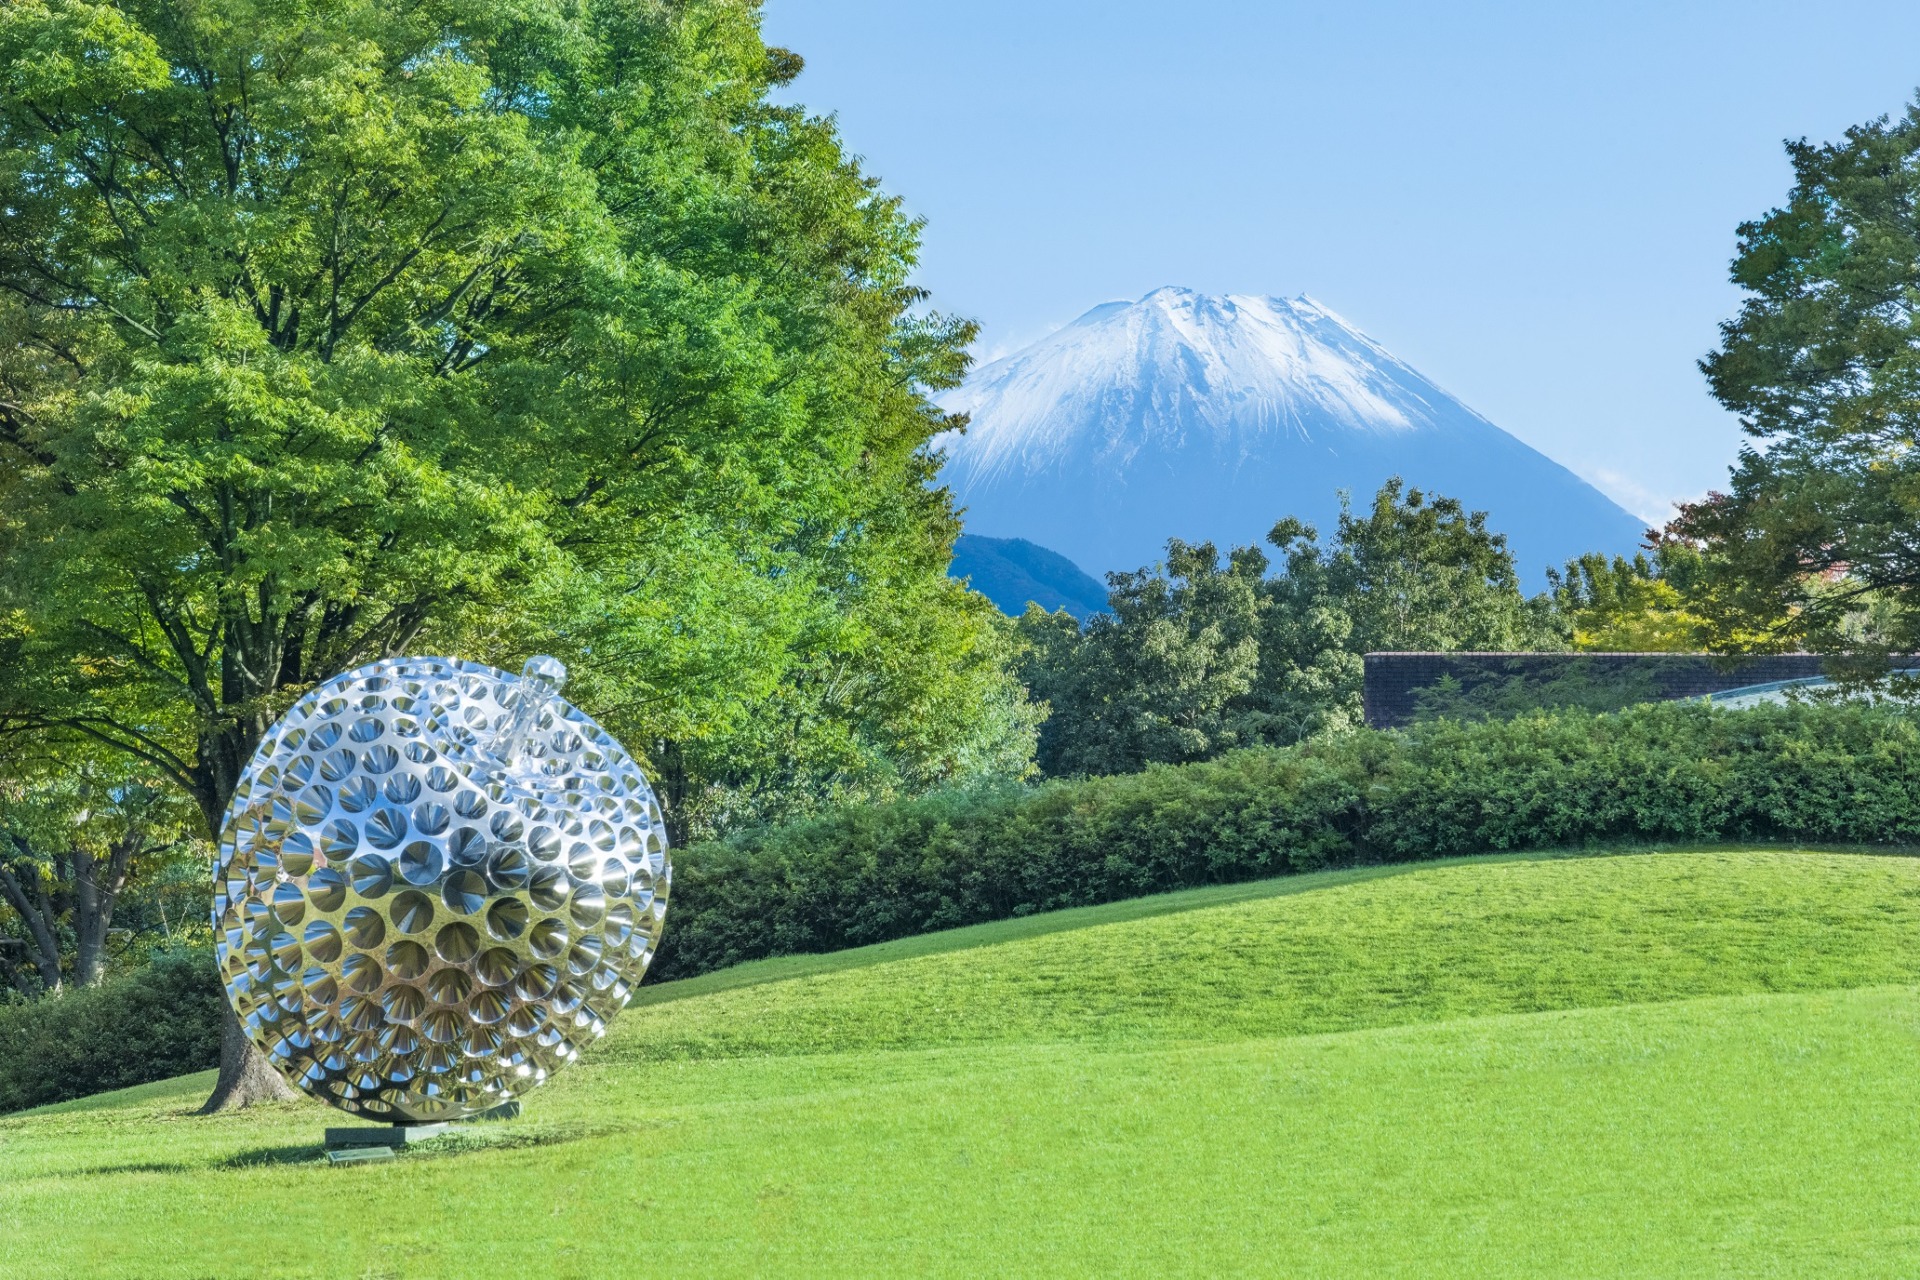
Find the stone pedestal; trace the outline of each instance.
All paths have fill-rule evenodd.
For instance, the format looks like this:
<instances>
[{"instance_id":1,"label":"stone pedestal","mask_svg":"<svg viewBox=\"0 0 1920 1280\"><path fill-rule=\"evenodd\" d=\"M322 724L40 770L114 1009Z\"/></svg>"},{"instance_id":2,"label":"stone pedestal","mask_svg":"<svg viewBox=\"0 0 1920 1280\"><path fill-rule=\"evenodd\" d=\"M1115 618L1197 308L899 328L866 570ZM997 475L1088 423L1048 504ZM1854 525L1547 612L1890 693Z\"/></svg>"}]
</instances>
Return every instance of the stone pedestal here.
<instances>
[{"instance_id":1,"label":"stone pedestal","mask_svg":"<svg viewBox=\"0 0 1920 1280\"><path fill-rule=\"evenodd\" d=\"M391 1161L395 1159L393 1148L385 1146L359 1146L330 1149L326 1153L328 1162L335 1165L386 1161Z\"/></svg>"},{"instance_id":2,"label":"stone pedestal","mask_svg":"<svg viewBox=\"0 0 1920 1280\"><path fill-rule=\"evenodd\" d=\"M351 1148L381 1147L396 1149L443 1135L450 1131L451 1126L448 1122L423 1125L404 1124L376 1126L330 1127L325 1130L325 1144L329 1150Z\"/></svg>"},{"instance_id":3,"label":"stone pedestal","mask_svg":"<svg viewBox=\"0 0 1920 1280\"><path fill-rule=\"evenodd\" d=\"M472 1116L466 1120L424 1124L393 1124L370 1126L329 1127L324 1131L328 1161L337 1164L392 1159L396 1150L449 1134L455 1124L513 1120L522 1113L519 1099L510 1099L495 1107Z\"/></svg>"}]
</instances>

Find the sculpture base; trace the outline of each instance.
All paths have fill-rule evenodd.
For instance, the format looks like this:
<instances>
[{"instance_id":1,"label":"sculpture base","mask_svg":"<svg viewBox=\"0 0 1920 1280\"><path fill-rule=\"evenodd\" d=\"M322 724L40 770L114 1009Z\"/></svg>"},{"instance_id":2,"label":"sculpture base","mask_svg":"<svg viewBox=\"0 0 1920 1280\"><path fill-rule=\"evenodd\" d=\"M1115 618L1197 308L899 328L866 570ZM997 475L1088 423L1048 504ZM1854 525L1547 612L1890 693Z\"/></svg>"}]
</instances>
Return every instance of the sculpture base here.
<instances>
[{"instance_id":1,"label":"sculpture base","mask_svg":"<svg viewBox=\"0 0 1920 1280\"><path fill-rule=\"evenodd\" d=\"M522 1113L519 1099L510 1099L495 1107L462 1120L427 1123L400 1123L368 1126L330 1127L325 1130L325 1144L330 1162L343 1163L374 1159L390 1158L393 1151L416 1143L447 1135L455 1124L485 1121L502 1121L515 1119Z\"/></svg>"},{"instance_id":2,"label":"sculpture base","mask_svg":"<svg viewBox=\"0 0 1920 1280\"><path fill-rule=\"evenodd\" d=\"M382 1161L391 1161L395 1159L393 1148L384 1146L363 1146L329 1149L326 1153L327 1161L332 1164L343 1164Z\"/></svg>"},{"instance_id":3,"label":"sculpture base","mask_svg":"<svg viewBox=\"0 0 1920 1280\"><path fill-rule=\"evenodd\" d=\"M428 1124L398 1124L373 1127L328 1127L325 1132L325 1144L328 1149L376 1147L399 1148L446 1134L451 1126L447 1123Z\"/></svg>"}]
</instances>

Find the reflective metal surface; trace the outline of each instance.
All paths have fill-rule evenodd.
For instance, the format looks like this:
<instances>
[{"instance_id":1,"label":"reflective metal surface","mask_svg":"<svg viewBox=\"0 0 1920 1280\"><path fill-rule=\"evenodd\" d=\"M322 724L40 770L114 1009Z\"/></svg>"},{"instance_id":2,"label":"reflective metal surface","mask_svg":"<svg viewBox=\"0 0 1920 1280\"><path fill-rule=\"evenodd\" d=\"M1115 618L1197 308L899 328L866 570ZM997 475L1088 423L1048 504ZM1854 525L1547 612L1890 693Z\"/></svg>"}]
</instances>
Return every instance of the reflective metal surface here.
<instances>
[{"instance_id":1,"label":"reflective metal surface","mask_svg":"<svg viewBox=\"0 0 1920 1280\"><path fill-rule=\"evenodd\" d=\"M244 1026L277 1067L302 1089L349 1112L390 1121L428 1121L477 1114L537 1086L607 1028L645 972L662 929L670 878L664 824L643 772L618 743L557 693L566 671L552 658L535 658L520 677L459 659L403 658L371 664L328 682L301 700L265 737L235 792L216 859L213 918L223 981Z\"/></svg>"}]
</instances>

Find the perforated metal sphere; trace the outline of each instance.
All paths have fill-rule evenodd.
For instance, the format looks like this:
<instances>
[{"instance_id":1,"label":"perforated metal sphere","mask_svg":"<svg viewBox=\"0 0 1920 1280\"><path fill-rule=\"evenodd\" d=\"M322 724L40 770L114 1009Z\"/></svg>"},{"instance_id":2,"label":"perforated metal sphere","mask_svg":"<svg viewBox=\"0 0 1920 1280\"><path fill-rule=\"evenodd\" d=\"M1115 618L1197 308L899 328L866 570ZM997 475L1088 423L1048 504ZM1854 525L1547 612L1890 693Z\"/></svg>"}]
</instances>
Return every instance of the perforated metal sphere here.
<instances>
[{"instance_id":1,"label":"perforated metal sphere","mask_svg":"<svg viewBox=\"0 0 1920 1280\"><path fill-rule=\"evenodd\" d=\"M249 1036L296 1086L349 1112L385 1120L429 1121L477 1114L534 1088L602 1033L639 984L661 935L671 871L659 807L640 768L614 739L557 693L566 671L552 658L534 658L520 678L480 664L437 658L401 658L363 666L309 693L266 735L234 793L215 863L214 928L225 989Z\"/></svg>"}]
</instances>

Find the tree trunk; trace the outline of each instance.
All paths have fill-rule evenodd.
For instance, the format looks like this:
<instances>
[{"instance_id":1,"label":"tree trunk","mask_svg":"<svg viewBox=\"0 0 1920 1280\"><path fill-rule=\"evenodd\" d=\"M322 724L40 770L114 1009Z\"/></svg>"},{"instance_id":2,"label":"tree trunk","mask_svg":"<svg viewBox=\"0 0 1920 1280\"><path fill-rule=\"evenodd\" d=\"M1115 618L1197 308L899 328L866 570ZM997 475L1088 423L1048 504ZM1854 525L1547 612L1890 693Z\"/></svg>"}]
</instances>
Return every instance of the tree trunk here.
<instances>
[{"instance_id":1,"label":"tree trunk","mask_svg":"<svg viewBox=\"0 0 1920 1280\"><path fill-rule=\"evenodd\" d=\"M687 810L690 793L690 785L683 747L677 740L667 739L658 743L653 781L655 796L660 805L667 830L668 843L676 849L685 845L690 824L690 815Z\"/></svg>"},{"instance_id":2,"label":"tree trunk","mask_svg":"<svg viewBox=\"0 0 1920 1280\"><path fill-rule=\"evenodd\" d=\"M52 908L44 886L30 870L28 881L24 882L11 868L0 863L0 894L22 920L28 929L33 959L45 993L51 994L62 989L62 979L58 933Z\"/></svg>"},{"instance_id":3,"label":"tree trunk","mask_svg":"<svg viewBox=\"0 0 1920 1280\"><path fill-rule=\"evenodd\" d=\"M104 952L107 924L111 917L110 901L103 909L100 895L93 884L80 880L76 885L74 982L76 986L89 986L100 980L104 970Z\"/></svg>"},{"instance_id":4,"label":"tree trunk","mask_svg":"<svg viewBox=\"0 0 1920 1280\"><path fill-rule=\"evenodd\" d=\"M220 1068L213 1092L198 1113L204 1115L250 1106L258 1102L291 1100L298 1095L247 1036L230 1004L223 1010L221 1041Z\"/></svg>"},{"instance_id":5,"label":"tree trunk","mask_svg":"<svg viewBox=\"0 0 1920 1280\"><path fill-rule=\"evenodd\" d=\"M223 1012L219 1073L212 1093L199 1114L210 1114L250 1106L259 1102L288 1100L298 1095L245 1033L229 1001ZM241 774L269 724L262 716L252 714L230 723L224 731L203 735L199 747L202 783L196 796L212 840L218 845L226 811Z\"/></svg>"},{"instance_id":6,"label":"tree trunk","mask_svg":"<svg viewBox=\"0 0 1920 1280\"><path fill-rule=\"evenodd\" d=\"M95 858L88 849L73 849L74 923L77 944L73 978L77 986L93 985L103 976L106 943L119 893L124 887L134 858L145 838L145 828L135 826L110 845L105 861Z\"/></svg>"}]
</instances>

